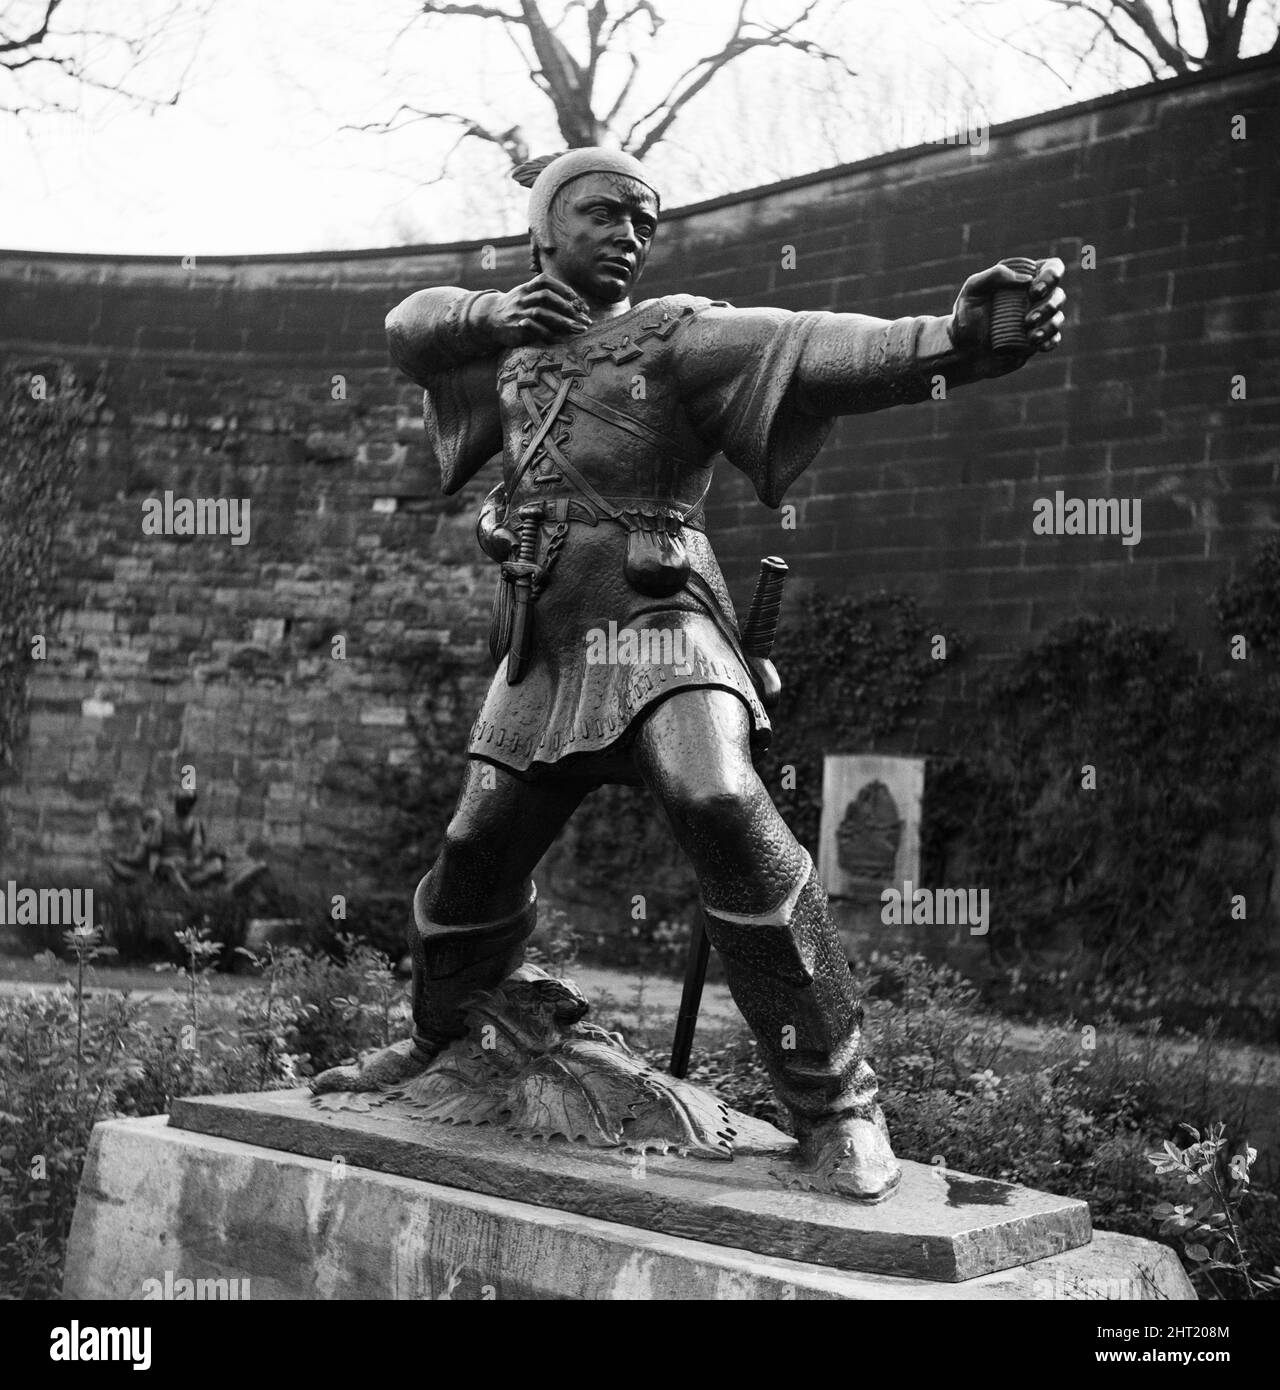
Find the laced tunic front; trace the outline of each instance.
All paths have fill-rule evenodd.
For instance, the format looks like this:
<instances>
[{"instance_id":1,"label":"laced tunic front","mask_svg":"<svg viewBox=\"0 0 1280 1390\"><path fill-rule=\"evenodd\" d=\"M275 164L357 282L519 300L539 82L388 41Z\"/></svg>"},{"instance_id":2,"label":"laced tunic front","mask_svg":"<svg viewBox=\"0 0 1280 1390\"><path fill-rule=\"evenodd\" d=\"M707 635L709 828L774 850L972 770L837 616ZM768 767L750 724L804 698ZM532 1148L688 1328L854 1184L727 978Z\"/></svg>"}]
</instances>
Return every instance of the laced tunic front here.
<instances>
[{"instance_id":1,"label":"laced tunic front","mask_svg":"<svg viewBox=\"0 0 1280 1390\"><path fill-rule=\"evenodd\" d=\"M419 293L409 318L392 316L388 328L393 358L424 390L424 416L446 494L455 492L501 449L510 526L525 503L542 505L535 557L545 576L531 601L532 639L527 670L517 684L508 683L509 651L502 658L469 739L468 753L528 778L560 774L635 784L628 744L644 711L681 690L709 688L731 691L749 711L753 757L766 749L772 732L743 654L732 602L702 523L702 503L718 452L749 476L760 499L774 508L820 448L835 415L928 398L930 363L936 368L951 350L941 319L883 321L863 316L747 309L682 294L646 301L579 334L544 346L479 353L469 314L480 293L441 288ZM593 504L592 492L636 526L668 528L680 516L690 575L679 591L660 598L637 590L624 572L628 529ZM629 629L646 635L641 660L591 661L592 650ZM506 581L499 580L491 645L501 654L511 617ZM805 368L817 356L824 363L820 375Z\"/></svg>"}]
</instances>

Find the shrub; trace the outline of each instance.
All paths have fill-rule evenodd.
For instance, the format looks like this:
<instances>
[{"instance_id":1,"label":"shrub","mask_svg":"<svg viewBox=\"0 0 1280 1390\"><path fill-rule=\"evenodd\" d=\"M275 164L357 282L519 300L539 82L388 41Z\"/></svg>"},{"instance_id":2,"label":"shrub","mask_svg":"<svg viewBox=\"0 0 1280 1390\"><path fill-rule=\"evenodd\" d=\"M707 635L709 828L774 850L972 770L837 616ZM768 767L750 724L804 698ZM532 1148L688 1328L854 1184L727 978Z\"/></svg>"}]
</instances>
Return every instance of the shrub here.
<instances>
[{"instance_id":1,"label":"shrub","mask_svg":"<svg viewBox=\"0 0 1280 1390\"><path fill-rule=\"evenodd\" d=\"M147 1017L146 1006L122 994L89 995L90 962L102 951L99 932L87 930L74 932L75 974L60 990L0 999L0 1053L7 1061L0 1075L0 1298L50 1299L59 1295L65 1249L84 1160L94 1123L113 1116L164 1113L176 1096L263 1089L296 1083L295 1061L283 1045L282 1024L294 1001L263 1018L261 1000L242 1009L238 1028L220 1023L210 1009L203 978L206 965L222 948L193 932L187 936L186 994L180 1009L157 1023Z\"/></svg>"},{"instance_id":2,"label":"shrub","mask_svg":"<svg viewBox=\"0 0 1280 1390\"><path fill-rule=\"evenodd\" d=\"M1131 1019L1178 1010L1178 1022L1201 1028L1217 1013L1237 1032L1265 1037L1275 1029L1275 993L1260 982L1269 948L1262 926L1272 849L1269 822L1277 788L1271 751L1280 743L1280 686L1275 678L1229 670L1206 675L1181 639L1168 629L1086 616L1060 625L990 685L966 746L931 766L923 829L924 858L931 881L987 886L1004 925L988 939L994 962L1017 972L1028 1010L1112 1007ZM1248 900L1248 920L1238 920L1236 893ZM1081 786L1085 766L1095 769L1096 787ZM1235 969L1227 977L1220 967L1227 953ZM1135 1008L1131 1002L1145 993L1148 1005Z\"/></svg>"},{"instance_id":3,"label":"shrub","mask_svg":"<svg viewBox=\"0 0 1280 1390\"><path fill-rule=\"evenodd\" d=\"M274 989L291 1002L288 1018L288 1046L302 1075L313 1075L330 1067L356 1060L360 1054L395 1039L394 1025L407 1019L409 1007L403 982L394 977L389 959L349 934L338 939L340 958L290 948L274 954L265 966Z\"/></svg>"}]
</instances>

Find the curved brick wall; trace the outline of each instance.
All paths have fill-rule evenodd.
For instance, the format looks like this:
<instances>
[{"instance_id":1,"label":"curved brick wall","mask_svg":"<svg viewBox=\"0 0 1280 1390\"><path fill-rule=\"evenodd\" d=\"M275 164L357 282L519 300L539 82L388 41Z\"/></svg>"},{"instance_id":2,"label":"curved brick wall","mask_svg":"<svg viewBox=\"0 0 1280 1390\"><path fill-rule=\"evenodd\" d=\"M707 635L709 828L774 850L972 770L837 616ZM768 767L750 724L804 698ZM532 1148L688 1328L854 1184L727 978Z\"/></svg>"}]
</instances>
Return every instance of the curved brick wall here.
<instances>
[{"instance_id":1,"label":"curved brick wall","mask_svg":"<svg viewBox=\"0 0 1280 1390\"><path fill-rule=\"evenodd\" d=\"M424 452L417 391L387 367L381 318L398 299L424 284L511 285L524 275L524 245L496 242L496 269L482 268L483 244L287 257L175 260L0 252L0 353L11 367L62 357L107 374L108 410L62 543L64 617L45 664L33 666L31 731L18 774L0 801L0 876L86 874L136 806L165 796L176 767L195 763L218 839L344 873L366 863L384 808L342 770L397 762L411 747L407 658L441 644L475 663L477 692L489 670L482 646L493 574L472 543L473 506L492 479L445 503ZM955 393L953 399L844 421L793 493L797 528L786 531L727 467L714 485L710 524L729 582L744 599L759 554L783 552L799 577L833 588L904 588L978 642L967 671L1015 651L1057 618L1089 608L1176 621L1215 659L1204 598L1280 520L1276 345L1280 330L1275 62L1257 61L1221 79L1169 83L995 129L985 156L959 146L917 150L679 211L666 217L645 291L683 290L754 304L898 314L946 311L963 276L1010 252L1058 253L1073 270L1072 347L1012 378ZM143 536L142 501L168 489L178 496L251 498L251 543ZM1061 489L1069 496L1141 497L1143 539L1032 536L1032 502ZM329 658L335 632L348 637L348 661ZM1246 375L1247 399L1231 400L1232 375ZM964 672L956 671L949 696L964 701ZM1095 247L1096 269L1079 268L1084 246ZM1246 140L1231 139L1235 115L1246 117Z\"/></svg>"}]
</instances>

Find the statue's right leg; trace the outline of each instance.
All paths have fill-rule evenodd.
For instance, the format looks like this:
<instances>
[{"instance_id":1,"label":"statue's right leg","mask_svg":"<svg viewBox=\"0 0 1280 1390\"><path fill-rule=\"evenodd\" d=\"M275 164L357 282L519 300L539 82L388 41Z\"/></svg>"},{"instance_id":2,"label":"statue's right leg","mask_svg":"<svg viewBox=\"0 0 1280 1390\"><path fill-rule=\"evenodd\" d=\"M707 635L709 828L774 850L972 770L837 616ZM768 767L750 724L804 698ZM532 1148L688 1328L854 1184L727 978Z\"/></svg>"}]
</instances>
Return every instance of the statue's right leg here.
<instances>
[{"instance_id":1,"label":"statue's right leg","mask_svg":"<svg viewBox=\"0 0 1280 1390\"><path fill-rule=\"evenodd\" d=\"M460 797L436 863L419 884L414 898L413 1005L415 1050L427 1059L465 1032L463 1001L475 991L495 988L523 961L523 944L536 927L536 892L530 874L594 783L580 779L556 779L529 783L497 765L471 760Z\"/></svg>"},{"instance_id":2,"label":"statue's right leg","mask_svg":"<svg viewBox=\"0 0 1280 1390\"><path fill-rule=\"evenodd\" d=\"M334 1068L313 1080L312 1090L374 1090L402 1083L421 1072L444 1046L465 1033L465 1003L474 993L495 988L523 961L523 944L536 926L536 892L530 874L575 809L597 782L560 778L528 783L500 766L471 759L439 856L415 891L412 1004L414 1036L368 1058L360 1068Z\"/></svg>"}]
</instances>

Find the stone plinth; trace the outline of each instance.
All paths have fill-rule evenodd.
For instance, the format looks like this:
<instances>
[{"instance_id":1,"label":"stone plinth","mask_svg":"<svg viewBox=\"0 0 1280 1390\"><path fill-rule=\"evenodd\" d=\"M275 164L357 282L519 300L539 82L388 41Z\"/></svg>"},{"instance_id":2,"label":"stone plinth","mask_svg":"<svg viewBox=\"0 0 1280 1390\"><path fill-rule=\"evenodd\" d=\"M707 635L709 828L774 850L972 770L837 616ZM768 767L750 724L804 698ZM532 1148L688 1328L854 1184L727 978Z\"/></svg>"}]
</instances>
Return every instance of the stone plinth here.
<instances>
[{"instance_id":1,"label":"stone plinth","mask_svg":"<svg viewBox=\"0 0 1280 1390\"><path fill-rule=\"evenodd\" d=\"M887 1202L872 1206L785 1186L795 1171L791 1153L740 1153L729 1161L636 1154L558 1141L537 1143L487 1127L433 1123L391 1105L337 1109L321 1108L303 1091L181 1099L173 1104L171 1125L200 1133L457 1188L713 1244L839 1269L956 1282L1040 1259L1089 1242L1092 1227L1085 1202L905 1162L901 1187Z\"/></svg>"},{"instance_id":2,"label":"stone plinth","mask_svg":"<svg viewBox=\"0 0 1280 1390\"><path fill-rule=\"evenodd\" d=\"M71 1236L64 1296L71 1299L186 1297L257 1299L464 1299L560 1298L574 1300L805 1299L884 1300L1183 1299L1195 1297L1172 1251L1147 1241L1099 1233L1086 1245L967 1280L947 1281L835 1269L400 1175L370 1171L336 1156L310 1157L173 1127L160 1118L108 1121L96 1127ZM728 1201L737 1190L732 1164L707 1164ZM625 1179L643 1194L654 1180L648 1172ZM775 1193L779 1210L792 1206L800 1194ZM852 1209L851 1222L892 1207ZM648 1159L647 1170L669 1161Z\"/></svg>"}]
</instances>

